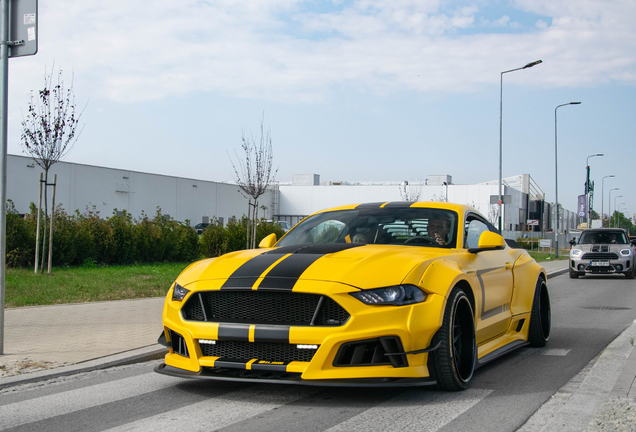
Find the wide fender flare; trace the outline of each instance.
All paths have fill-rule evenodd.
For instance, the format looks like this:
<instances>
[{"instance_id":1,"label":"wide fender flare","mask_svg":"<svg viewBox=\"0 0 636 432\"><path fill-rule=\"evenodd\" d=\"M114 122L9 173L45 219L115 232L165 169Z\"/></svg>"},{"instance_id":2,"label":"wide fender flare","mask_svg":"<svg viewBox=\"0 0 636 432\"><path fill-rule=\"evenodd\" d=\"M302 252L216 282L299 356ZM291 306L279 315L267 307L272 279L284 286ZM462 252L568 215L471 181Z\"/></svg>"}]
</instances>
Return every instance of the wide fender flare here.
<instances>
[{"instance_id":1,"label":"wide fender flare","mask_svg":"<svg viewBox=\"0 0 636 432\"><path fill-rule=\"evenodd\" d=\"M424 269L414 269L410 276L414 282L417 280L417 285L429 293L443 297L441 304L441 309L437 318L437 324L438 328L441 326L448 298L453 288L457 286L462 286L471 300L474 308L474 296L470 280L459 264L455 261L444 259L439 259L432 262Z\"/></svg>"},{"instance_id":2,"label":"wide fender flare","mask_svg":"<svg viewBox=\"0 0 636 432\"><path fill-rule=\"evenodd\" d=\"M425 290L431 293L441 295L447 298L453 288L457 285L466 283L470 286L470 280L459 264L455 261L444 259L440 259L434 261L428 265L421 276L418 284Z\"/></svg>"},{"instance_id":3,"label":"wide fender flare","mask_svg":"<svg viewBox=\"0 0 636 432\"><path fill-rule=\"evenodd\" d=\"M513 271L513 281L514 279L513 295L511 301L511 311L513 315L529 313L531 310L538 279L541 277L547 282L546 272L544 268L533 259L528 253L524 253L515 261Z\"/></svg>"}]
</instances>

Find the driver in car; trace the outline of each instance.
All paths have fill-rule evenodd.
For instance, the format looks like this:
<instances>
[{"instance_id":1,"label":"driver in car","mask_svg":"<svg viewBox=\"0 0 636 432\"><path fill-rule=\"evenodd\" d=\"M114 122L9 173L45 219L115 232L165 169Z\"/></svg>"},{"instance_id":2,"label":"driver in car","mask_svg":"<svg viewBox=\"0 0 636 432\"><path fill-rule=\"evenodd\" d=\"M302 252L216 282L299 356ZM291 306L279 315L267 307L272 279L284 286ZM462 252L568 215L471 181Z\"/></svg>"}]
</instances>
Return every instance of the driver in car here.
<instances>
[{"instance_id":1,"label":"driver in car","mask_svg":"<svg viewBox=\"0 0 636 432\"><path fill-rule=\"evenodd\" d=\"M429 219L427 228L428 236L435 242L440 245L447 245L448 234L450 233L450 222L447 218L434 216L433 218Z\"/></svg>"}]
</instances>

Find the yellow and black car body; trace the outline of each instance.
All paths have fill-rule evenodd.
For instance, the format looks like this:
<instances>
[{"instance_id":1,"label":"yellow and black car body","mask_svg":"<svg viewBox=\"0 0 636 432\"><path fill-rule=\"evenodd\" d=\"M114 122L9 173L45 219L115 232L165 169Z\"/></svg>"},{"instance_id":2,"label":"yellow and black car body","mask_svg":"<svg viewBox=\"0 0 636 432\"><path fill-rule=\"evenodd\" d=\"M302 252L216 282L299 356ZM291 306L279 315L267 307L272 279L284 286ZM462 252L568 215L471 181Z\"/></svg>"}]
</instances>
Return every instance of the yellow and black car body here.
<instances>
[{"instance_id":1,"label":"yellow and black car body","mask_svg":"<svg viewBox=\"0 0 636 432\"><path fill-rule=\"evenodd\" d=\"M304 219L277 242L274 234L264 239L258 249L235 252L191 264L178 277L167 294L163 312L163 332L159 341L170 349L163 364L154 369L160 373L187 378L332 386L403 386L434 385L443 390L457 391L467 387L475 368L521 346L545 346L550 334L551 311L545 271L525 250L508 243L488 220L469 206L436 202L390 202L349 205L322 211ZM443 219L443 241L433 235L433 220Z\"/></svg>"}]
</instances>

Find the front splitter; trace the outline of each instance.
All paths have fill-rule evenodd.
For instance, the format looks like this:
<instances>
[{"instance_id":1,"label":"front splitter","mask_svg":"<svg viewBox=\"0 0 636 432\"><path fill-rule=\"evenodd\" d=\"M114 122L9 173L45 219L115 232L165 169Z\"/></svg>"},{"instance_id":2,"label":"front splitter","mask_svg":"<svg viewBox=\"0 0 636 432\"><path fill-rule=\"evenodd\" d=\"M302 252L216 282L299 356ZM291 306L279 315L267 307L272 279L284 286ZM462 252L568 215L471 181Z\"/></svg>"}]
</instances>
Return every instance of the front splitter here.
<instances>
[{"instance_id":1,"label":"front splitter","mask_svg":"<svg viewBox=\"0 0 636 432\"><path fill-rule=\"evenodd\" d=\"M435 385L437 381L430 378L363 378L341 379L309 380L302 379L300 373L257 371L222 368L215 368L203 367L199 373L169 366L163 363L154 368L155 372L166 375L183 378L256 383L286 384L312 386L339 387L410 387Z\"/></svg>"}]
</instances>

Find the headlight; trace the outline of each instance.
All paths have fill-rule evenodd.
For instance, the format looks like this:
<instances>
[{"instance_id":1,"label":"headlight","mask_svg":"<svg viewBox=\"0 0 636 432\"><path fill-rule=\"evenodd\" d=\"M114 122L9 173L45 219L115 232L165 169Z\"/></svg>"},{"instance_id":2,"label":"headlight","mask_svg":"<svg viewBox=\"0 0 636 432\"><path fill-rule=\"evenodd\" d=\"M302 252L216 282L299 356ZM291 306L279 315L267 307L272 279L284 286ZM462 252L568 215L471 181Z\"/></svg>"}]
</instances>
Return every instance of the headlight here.
<instances>
[{"instance_id":1,"label":"headlight","mask_svg":"<svg viewBox=\"0 0 636 432\"><path fill-rule=\"evenodd\" d=\"M374 305L385 305L390 304L398 306L422 302L426 299L426 294L417 287L413 285L400 285L362 291L353 293L349 293L354 297L365 304Z\"/></svg>"},{"instance_id":2,"label":"headlight","mask_svg":"<svg viewBox=\"0 0 636 432\"><path fill-rule=\"evenodd\" d=\"M175 301L179 301L183 300L185 296L190 292L186 289L179 285L176 282L173 291L172 300Z\"/></svg>"},{"instance_id":3,"label":"headlight","mask_svg":"<svg viewBox=\"0 0 636 432\"><path fill-rule=\"evenodd\" d=\"M622 249L620 252L621 255L624 256L630 256L631 254L631 250L629 249Z\"/></svg>"},{"instance_id":4,"label":"headlight","mask_svg":"<svg viewBox=\"0 0 636 432\"><path fill-rule=\"evenodd\" d=\"M582 254L582 250L578 249L572 249L570 252L571 257L576 257L581 255Z\"/></svg>"}]
</instances>

